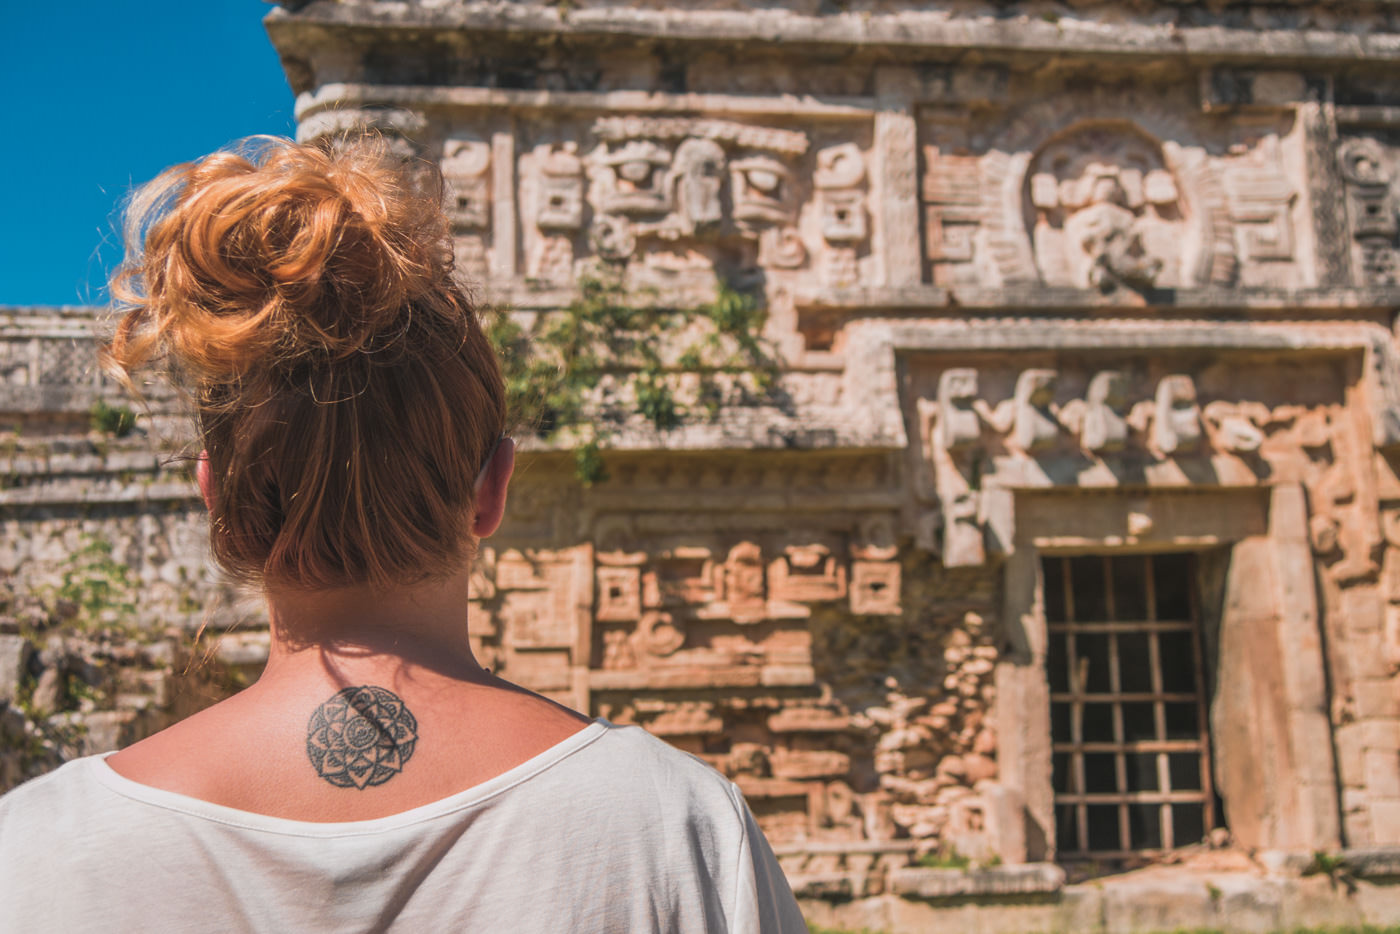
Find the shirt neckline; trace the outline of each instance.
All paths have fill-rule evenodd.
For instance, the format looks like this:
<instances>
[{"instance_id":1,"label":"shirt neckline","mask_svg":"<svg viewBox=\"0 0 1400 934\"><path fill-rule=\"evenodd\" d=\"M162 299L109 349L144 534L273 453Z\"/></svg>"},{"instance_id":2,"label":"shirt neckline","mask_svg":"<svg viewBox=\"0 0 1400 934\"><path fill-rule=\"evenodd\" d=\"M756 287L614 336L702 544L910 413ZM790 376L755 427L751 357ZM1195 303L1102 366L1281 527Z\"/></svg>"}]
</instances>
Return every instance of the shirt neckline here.
<instances>
[{"instance_id":1,"label":"shirt neckline","mask_svg":"<svg viewBox=\"0 0 1400 934\"><path fill-rule=\"evenodd\" d=\"M441 799L384 817L358 821L322 822L290 819L241 810L140 783L119 774L106 761L111 752L87 758L88 775L107 790L136 802L216 823L245 829L291 836L327 838L378 834L434 819L478 805L523 783L554 766L618 728L599 717L577 732L499 775Z\"/></svg>"}]
</instances>

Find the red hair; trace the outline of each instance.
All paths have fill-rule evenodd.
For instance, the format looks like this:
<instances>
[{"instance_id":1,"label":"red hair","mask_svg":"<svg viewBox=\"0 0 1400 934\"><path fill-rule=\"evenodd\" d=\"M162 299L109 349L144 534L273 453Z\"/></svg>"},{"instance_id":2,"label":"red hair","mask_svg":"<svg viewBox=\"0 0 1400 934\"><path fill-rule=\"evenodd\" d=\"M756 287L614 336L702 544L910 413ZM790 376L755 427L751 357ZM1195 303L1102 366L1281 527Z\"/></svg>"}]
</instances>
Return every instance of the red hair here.
<instances>
[{"instance_id":1,"label":"red hair","mask_svg":"<svg viewBox=\"0 0 1400 934\"><path fill-rule=\"evenodd\" d=\"M130 386L132 371L152 361L162 361L192 396L212 475L211 545L219 564L239 578L302 590L367 583L382 588L447 574L469 559L476 476L505 428L505 399L500 367L471 305L453 278L451 242L436 165L403 163L380 140L303 145L277 138L253 138L240 147L171 168L134 194L126 215L127 258L112 281L112 293L122 316L104 358Z\"/></svg>"}]
</instances>

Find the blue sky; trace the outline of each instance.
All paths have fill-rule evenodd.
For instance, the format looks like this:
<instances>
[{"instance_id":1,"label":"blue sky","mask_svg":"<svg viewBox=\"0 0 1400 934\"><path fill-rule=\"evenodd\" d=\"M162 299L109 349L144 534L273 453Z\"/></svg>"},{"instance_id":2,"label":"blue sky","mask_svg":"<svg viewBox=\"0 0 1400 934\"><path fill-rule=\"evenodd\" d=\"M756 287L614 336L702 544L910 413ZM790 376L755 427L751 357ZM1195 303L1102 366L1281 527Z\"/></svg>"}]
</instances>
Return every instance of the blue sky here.
<instances>
[{"instance_id":1,"label":"blue sky","mask_svg":"<svg viewBox=\"0 0 1400 934\"><path fill-rule=\"evenodd\" d=\"M0 305L84 304L105 302L105 277L121 259L116 231L120 202L131 186L146 181L168 165L200 156L240 137L256 133L293 134L293 98L260 20L272 7L259 0L0 0L0 85L5 91L5 144L0 155Z\"/></svg>"}]
</instances>

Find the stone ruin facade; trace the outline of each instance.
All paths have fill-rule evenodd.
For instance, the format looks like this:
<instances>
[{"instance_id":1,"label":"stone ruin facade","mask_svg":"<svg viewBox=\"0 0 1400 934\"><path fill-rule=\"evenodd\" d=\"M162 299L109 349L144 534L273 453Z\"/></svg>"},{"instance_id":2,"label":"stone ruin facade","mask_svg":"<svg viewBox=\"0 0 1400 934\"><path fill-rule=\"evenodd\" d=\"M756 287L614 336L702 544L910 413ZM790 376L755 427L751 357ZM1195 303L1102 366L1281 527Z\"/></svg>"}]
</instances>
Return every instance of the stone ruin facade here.
<instances>
[{"instance_id":1,"label":"stone ruin facade","mask_svg":"<svg viewBox=\"0 0 1400 934\"><path fill-rule=\"evenodd\" d=\"M685 308L725 283L763 295L783 368L776 395L662 432L629 423L608 453L612 480L583 489L562 451L534 450L516 476L508 524L481 554L472 609L479 657L509 678L591 714L646 727L736 780L805 897L857 898L887 890L924 898L977 894L907 868L923 854L1003 867L987 892L1044 894L1062 883L1051 863L1149 858L1214 839L1260 854L1400 847L1400 116L1396 13L1381 4L1021 4L994 15L975 4L773 2L767 5L317 0L274 8L266 23L296 94L300 138L370 130L445 170L459 266L485 297L527 321L568 304L580 277L601 266L653 300ZM0 337L5 411L28 427L16 439L5 506L7 574L39 574L54 539L82 523L120 529L121 550L156 596L196 552L199 519L188 480L119 444L67 458L30 440L110 390L80 365L82 316L12 313ZM244 620L221 651L256 668L261 632L228 600L213 628ZM156 399L149 430L158 437L178 407ZM186 575L199 594L216 585L202 568Z\"/></svg>"}]
</instances>

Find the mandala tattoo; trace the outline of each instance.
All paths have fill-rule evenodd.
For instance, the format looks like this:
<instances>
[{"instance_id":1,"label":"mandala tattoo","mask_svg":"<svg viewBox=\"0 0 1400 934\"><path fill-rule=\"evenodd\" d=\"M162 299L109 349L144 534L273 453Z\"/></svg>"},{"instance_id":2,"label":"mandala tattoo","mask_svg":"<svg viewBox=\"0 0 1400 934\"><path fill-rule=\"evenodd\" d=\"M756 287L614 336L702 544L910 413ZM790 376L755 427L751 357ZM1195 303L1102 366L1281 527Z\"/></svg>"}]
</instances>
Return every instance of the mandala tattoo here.
<instances>
[{"instance_id":1,"label":"mandala tattoo","mask_svg":"<svg viewBox=\"0 0 1400 934\"><path fill-rule=\"evenodd\" d=\"M383 687L365 685L343 689L315 710L308 726L307 753L319 775L335 786L360 789L382 784L400 772L413 753L417 740L417 722L400 697Z\"/></svg>"}]
</instances>

